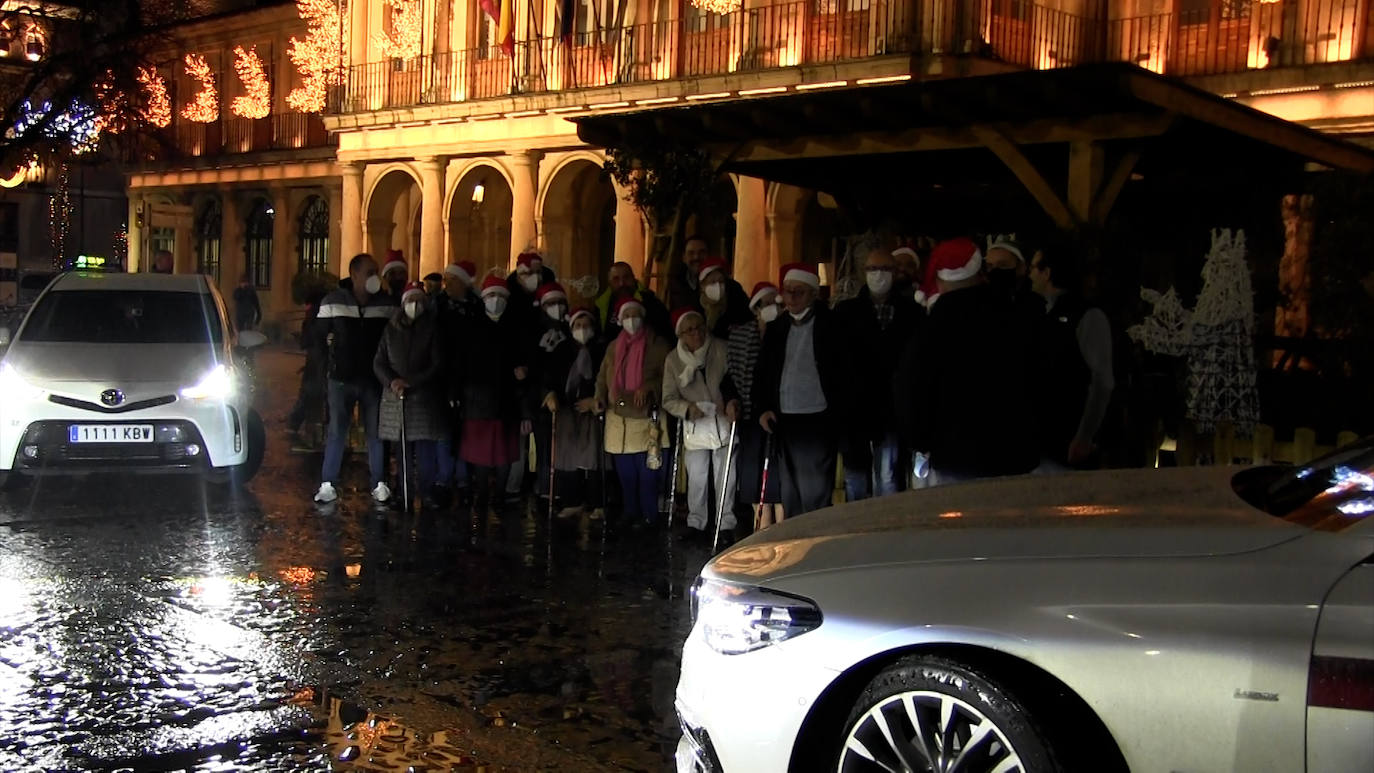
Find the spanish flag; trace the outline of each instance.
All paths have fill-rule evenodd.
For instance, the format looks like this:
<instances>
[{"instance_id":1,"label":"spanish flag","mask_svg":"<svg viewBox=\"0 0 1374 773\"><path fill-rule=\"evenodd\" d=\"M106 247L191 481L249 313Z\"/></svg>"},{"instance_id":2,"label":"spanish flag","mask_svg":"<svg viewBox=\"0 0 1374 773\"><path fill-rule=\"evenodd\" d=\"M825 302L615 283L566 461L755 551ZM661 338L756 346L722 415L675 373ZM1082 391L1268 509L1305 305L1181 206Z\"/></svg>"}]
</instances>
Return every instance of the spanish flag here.
<instances>
[{"instance_id":1,"label":"spanish flag","mask_svg":"<svg viewBox=\"0 0 1374 773\"><path fill-rule=\"evenodd\" d=\"M480 0L481 7L498 26L497 38L502 49L509 56L513 56L514 45L513 30L513 0Z\"/></svg>"}]
</instances>

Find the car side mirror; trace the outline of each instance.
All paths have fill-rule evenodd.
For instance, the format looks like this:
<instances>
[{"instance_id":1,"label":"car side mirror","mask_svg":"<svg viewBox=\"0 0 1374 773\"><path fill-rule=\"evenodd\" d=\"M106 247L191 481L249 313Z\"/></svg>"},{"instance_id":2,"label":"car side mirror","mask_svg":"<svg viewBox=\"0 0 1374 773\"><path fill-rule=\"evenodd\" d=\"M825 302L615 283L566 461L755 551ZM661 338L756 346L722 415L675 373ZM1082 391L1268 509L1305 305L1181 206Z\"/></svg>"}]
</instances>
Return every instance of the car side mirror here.
<instances>
[{"instance_id":1,"label":"car side mirror","mask_svg":"<svg viewBox=\"0 0 1374 773\"><path fill-rule=\"evenodd\" d=\"M11 341L11 330L7 327L0 327L0 347L6 347L10 345Z\"/></svg>"},{"instance_id":2,"label":"car side mirror","mask_svg":"<svg viewBox=\"0 0 1374 773\"><path fill-rule=\"evenodd\" d=\"M247 349L249 350L260 347L266 344L268 340L266 336L262 333L254 330L246 330L239 333L237 339L237 346L242 349Z\"/></svg>"}]
</instances>

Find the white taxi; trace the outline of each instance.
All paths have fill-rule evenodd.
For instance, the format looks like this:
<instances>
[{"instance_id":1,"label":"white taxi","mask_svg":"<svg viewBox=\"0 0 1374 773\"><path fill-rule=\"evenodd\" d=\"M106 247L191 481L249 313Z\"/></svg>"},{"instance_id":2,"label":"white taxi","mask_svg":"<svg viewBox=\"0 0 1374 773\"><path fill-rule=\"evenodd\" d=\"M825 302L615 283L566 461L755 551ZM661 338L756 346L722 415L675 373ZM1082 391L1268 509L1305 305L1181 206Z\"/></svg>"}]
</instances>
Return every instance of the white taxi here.
<instances>
[{"instance_id":1,"label":"white taxi","mask_svg":"<svg viewBox=\"0 0 1374 773\"><path fill-rule=\"evenodd\" d=\"M265 431L234 359L235 345L258 344L262 339L237 341L220 293L206 276L77 272L59 275L35 302L16 331L0 328L0 347L6 347L0 363L0 485L11 485L29 476L98 473L194 473L216 483L243 484L257 472L265 447Z\"/></svg>"}]
</instances>

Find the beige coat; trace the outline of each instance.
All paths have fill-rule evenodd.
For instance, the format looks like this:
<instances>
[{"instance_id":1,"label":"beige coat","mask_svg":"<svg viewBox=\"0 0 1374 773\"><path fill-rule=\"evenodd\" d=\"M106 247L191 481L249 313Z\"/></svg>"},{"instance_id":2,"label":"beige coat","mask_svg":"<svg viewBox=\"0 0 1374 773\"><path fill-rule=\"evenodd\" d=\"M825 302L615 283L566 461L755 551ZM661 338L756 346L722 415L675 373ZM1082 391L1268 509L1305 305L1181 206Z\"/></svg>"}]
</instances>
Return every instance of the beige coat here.
<instances>
[{"instance_id":1,"label":"beige coat","mask_svg":"<svg viewBox=\"0 0 1374 773\"><path fill-rule=\"evenodd\" d=\"M599 404L607 406L605 436L605 452L612 454L635 454L649 451L652 437L656 434L659 448L667 447L669 441L665 413L659 410L657 432L651 420L652 409L660 404L659 390L662 383L664 364L670 350L667 342L648 331L649 340L645 354L643 382L652 391L645 408L637 408L631 403L611 405L610 386L614 380L614 370L619 339L611 342L602 361L597 380L596 397Z\"/></svg>"},{"instance_id":2,"label":"beige coat","mask_svg":"<svg viewBox=\"0 0 1374 773\"><path fill-rule=\"evenodd\" d=\"M724 411L726 403L734 398L733 389L727 385L727 342L708 336L709 346L706 355L704 372L696 370L685 387L682 383L682 374L691 365L683 359L680 347L672 350L666 360L663 377L663 405L668 412L684 421L684 450L713 450L724 447L728 442L731 424ZM695 420L687 420L688 406L699 403L710 403L716 406L716 414Z\"/></svg>"}]
</instances>

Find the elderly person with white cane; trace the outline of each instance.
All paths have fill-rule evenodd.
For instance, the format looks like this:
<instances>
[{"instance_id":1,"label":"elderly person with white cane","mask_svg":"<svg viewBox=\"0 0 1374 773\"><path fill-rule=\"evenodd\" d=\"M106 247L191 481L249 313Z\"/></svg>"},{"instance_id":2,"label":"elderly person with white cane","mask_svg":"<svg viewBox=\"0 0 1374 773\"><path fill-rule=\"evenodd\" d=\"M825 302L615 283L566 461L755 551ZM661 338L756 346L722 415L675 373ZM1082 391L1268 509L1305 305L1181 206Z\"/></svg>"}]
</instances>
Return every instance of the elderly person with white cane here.
<instances>
[{"instance_id":1,"label":"elderly person with white cane","mask_svg":"<svg viewBox=\"0 0 1374 773\"><path fill-rule=\"evenodd\" d=\"M736 519L733 510L736 477L730 458L734 438L733 426L739 415L740 402L727 368L727 343L709 334L703 314L691 308L680 308L673 313L675 333L679 340L677 347L667 356L663 374L663 403L665 410L683 421L683 457L687 472L689 515L685 539L705 541L710 513L709 495L714 480L714 488L724 505L718 513L718 531L727 545L733 542Z\"/></svg>"},{"instance_id":2,"label":"elderly person with white cane","mask_svg":"<svg viewBox=\"0 0 1374 773\"><path fill-rule=\"evenodd\" d=\"M411 281L401 294L401 310L386 327L374 359L374 372L384 389L379 412L379 436L384 440L411 444L413 448L399 448L402 459L403 491L408 491L406 458L415 460L419 485L427 507L435 507L434 490L438 482L436 442L447 434L446 392L442 379L444 363L436 314L421 282ZM411 502L402 502L402 509L409 509Z\"/></svg>"}]
</instances>

